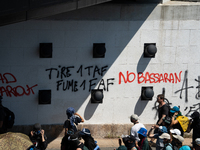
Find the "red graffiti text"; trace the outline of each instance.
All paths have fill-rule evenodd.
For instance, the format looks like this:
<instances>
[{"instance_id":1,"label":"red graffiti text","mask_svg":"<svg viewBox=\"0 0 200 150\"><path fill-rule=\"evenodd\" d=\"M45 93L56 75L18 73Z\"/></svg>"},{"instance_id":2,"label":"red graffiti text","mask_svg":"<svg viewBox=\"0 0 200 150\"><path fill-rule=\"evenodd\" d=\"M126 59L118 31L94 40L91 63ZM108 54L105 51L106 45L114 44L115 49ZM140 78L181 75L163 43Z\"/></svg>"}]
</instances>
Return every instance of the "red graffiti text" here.
<instances>
[{"instance_id":1,"label":"red graffiti text","mask_svg":"<svg viewBox=\"0 0 200 150\"><path fill-rule=\"evenodd\" d=\"M30 87L29 85L26 85L26 87L24 87L20 85L14 87L10 86L12 85L0 86L0 95L3 96L5 92L6 96L11 97L13 96L18 97L16 96L30 95L31 93L34 94L33 88L37 86L37 84L34 84L36 85ZM12 74L11 73L7 73L1 74L0 72L0 81L3 83L7 83L5 84L12 83L16 83L17 81L16 77Z\"/></svg>"},{"instance_id":2,"label":"red graffiti text","mask_svg":"<svg viewBox=\"0 0 200 150\"><path fill-rule=\"evenodd\" d=\"M179 72L179 74L175 73L163 73L165 74L159 73L148 73L150 72L143 73L139 72L141 73L136 74L133 72L131 72L127 71L125 76L122 72L119 72L119 84L121 84L123 78L124 83L129 83L133 82L136 78L137 76L137 80L138 84L145 83L162 83L160 82L167 83L176 83L181 82L181 75L182 71Z\"/></svg>"}]
</instances>

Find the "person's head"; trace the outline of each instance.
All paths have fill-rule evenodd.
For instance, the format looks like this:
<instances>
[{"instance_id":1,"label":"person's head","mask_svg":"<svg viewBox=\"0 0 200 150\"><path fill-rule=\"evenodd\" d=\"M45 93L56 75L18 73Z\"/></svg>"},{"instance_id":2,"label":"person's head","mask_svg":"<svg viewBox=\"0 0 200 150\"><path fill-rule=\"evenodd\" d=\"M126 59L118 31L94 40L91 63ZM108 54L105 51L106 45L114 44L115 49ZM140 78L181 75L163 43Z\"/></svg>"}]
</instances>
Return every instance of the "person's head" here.
<instances>
[{"instance_id":1,"label":"person's head","mask_svg":"<svg viewBox=\"0 0 200 150\"><path fill-rule=\"evenodd\" d=\"M147 137L147 129L143 128L139 128L141 129L137 132L140 139L142 139L146 137Z\"/></svg>"},{"instance_id":2,"label":"person's head","mask_svg":"<svg viewBox=\"0 0 200 150\"><path fill-rule=\"evenodd\" d=\"M82 131L79 132L79 135L84 139L86 137L91 136L90 130L86 128L83 128Z\"/></svg>"},{"instance_id":3,"label":"person's head","mask_svg":"<svg viewBox=\"0 0 200 150\"><path fill-rule=\"evenodd\" d=\"M161 139L163 139L164 144L165 143L169 143L170 141L170 135L168 133L164 133L158 137Z\"/></svg>"},{"instance_id":4,"label":"person's head","mask_svg":"<svg viewBox=\"0 0 200 150\"><path fill-rule=\"evenodd\" d=\"M164 102L164 95L163 94L159 94L158 96L157 94L157 102L159 103Z\"/></svg>"},{"instance_id":5,"label":"person's head","mask_svg":"<svg viewBox=\"0 0 200 150\"><path fill-rule=\"evenodd\" d=\"M173 142L174 142L176 147L181 147L184 140L184 138L182 136L178 135L173 135Z\"/></svg>"},{"instance_id":6,"label":"person's head","mask_svg":"<svg viewBox=\"0 0 200 150\"><path fill-rule=\"evenodd\" d=\"M68 140L72 142L72 146L75 147L77 147L80 143L79 138L78 140L79 136L76 132L75 134L69 136L68 139Z\"/></svg>"},{"instance_id":7,"label":"person's head","mask_svg":"<svg viewBox=\"0 0 200 150\"><path fill-rule=\"evenodd\" d=\"M181 131L178 129L172 129L171 128L170 133L172 133L172 135L181 135Z\"/></svg>"},{"instance_id":8,"label":"person's head","mask_svg":"<svg viewBox=\"0 0 200 150\"><path fill-rule=\"evenodd\" d=\"M35 123L33 126L33 128L34 134L39 135L41 132L41 125L39 123Z\"/></svg>"},{"instance_id":9,"label":"person's head","mask_svg":"<svg viewBox=\"0 0 200 150\"><path fill-rule=\"evenodd\" d=\"M200 138L196 138L195 140L195 144L200 147Z\"/></svg>"},{"instance_id":10,"label":"person's head","mask_svg":"<svg viewBox=\"0 0 200 150\"><path fill-rule=\"evenodd\" d=\"M159 126L158 131L160 134L165 133L169 132L168 131L166 127L164 126Z\"/></svg>"},{"instance_id":11,"label":"person's head","mask_svg":"<svg viewBox=\"0 0 200 150\"><path fill-rule=\"evenodd\" d=\"M75 110L75 109L71 107L69 107L68 109L67 107L66 113L69 119L73 114L74 116Z\"/></svg>"},{"instance_id":12,"label":"person's head","mask_svg":"<svg viewBox=\"0 0 200 150\"><path fill-rule=\"evenodd\" d=\"M179 107L175 106L170 110L171 115L172 114L176 113L178 115L176 116L181 116L182 115L180 111Z\"/></svg>"},{"instance_id":13,"label":"person's head","mask_svg":"<svg viewBox=\"0 0 200 150\"><path fill-rule=\"evenodd\" d=\"M199 115L200 117L199 112L196 111L191 114L191 118L194 120L199 120Z\"/></svg>"},{"instance_id":14,"label":"person's head","mask_svg":"<svg viewBox=\"0 0 200 150\"><path fill-rule=\"evenodd\" d=\"M130 116L130 120L133 124L134 123L138 122L138 118L139 119L137 114L134 114Z\"/></svg>"}]
</instances>

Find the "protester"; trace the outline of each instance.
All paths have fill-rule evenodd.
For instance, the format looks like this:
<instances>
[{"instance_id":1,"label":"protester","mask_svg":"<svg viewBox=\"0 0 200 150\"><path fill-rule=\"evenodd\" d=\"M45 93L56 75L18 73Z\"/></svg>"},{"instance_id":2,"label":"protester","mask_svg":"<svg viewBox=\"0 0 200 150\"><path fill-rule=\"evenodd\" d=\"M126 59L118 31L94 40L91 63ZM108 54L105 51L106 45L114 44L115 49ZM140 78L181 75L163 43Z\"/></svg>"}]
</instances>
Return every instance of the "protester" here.
<instances>
[{"instance_id":1,"label":"protester","mask_svg":"<svg viewBox=\"0 0 200 150\"><path fill-rule=\"evenodd\" d=\"M155 128L159 128L160 125L162 125L163 119L164 118L169 115L169 108L168 103L167 105L164 101L164 95L163 94L159 94L157 97L157 102L159 103L158 110L158 120L155 126Z\"/></svg>"},{"instance_id":2,"label":"protester","mask_svg":"<svg viewBox=\"0 0 200 150\"><path fill-rule=\"evenodd\" d=\"M188 128L187 131L188 132L192 131L190 130L193 129L193 133L192 140L193 148L196 148L197 146L196 141L195 143L195 139L200 138L200 120L199 116L200 116L198 112L196 110L193 114L192 112L191 118L189 122Z\"/></svg>"},{"instance_id":3,"label":"protester","mask_svg":"<svg viewBox=\"0 0 200 150\"><path fill-rule=\"evenodd\" d=\"M131 135L126 135L128 136L123 136L122 138L123 142L125 145L127 149L128 150L132 150L136 149L135 141L135 137ZM139 147L139 146L138 145L138 147Z\"/></svg>"},{"instance_id":4,"label":"protester","mask_svg":"<svg viewBox=\"0 0 200 150\"><path fill-rule=\"evenodd\" d=\"M158 137L163 140L164 146L164 150L173 150L172 146L170 142L170 138L171 139L169 134L167 133L164 133Z\"/></svg>"},{"instance_id":5,"label":"protester","mask_svg":"<svg viewBox=\"0 0 200 150\"><path fill-rule=\"evenodd\" d=\"M47 147L47 138L45 134L45 131L42 129L40 124L39 123L35 123L37 124L34 124L33 129L34 130L30 131L29 136L30 140L32 141L35 146L35 148L39 149L40 150L45 150Z\"/></svg>"},{"instance_id":6,"label":"protester","mask_svg":"<svg viewBox=\"0 0 200 150\"><path fill-rule=\"evenodd\" d=\"M89 150L83 143L79 141L79 134L77 131L76 133L70 136L69 135L69 139L71 142L71 148L72 146L71 150Z\"/></svg>"},{"instance_id":7,"label":"protester","mask_svg":"<svg viewBox=\"0 0 200 150\"><path fill-rule=\"evenodd\" d=\"M194 149L192 150L200 150L200 138L196 138L198 139L195 139L195 144L198 145L194 148L196 149L192 148Z\"/></svg>"},{"instance_id":8,"label":"protester","mask_svg":"<svg viewBox=\"0 0 200 150\"><path fill-rule=\"evenodd\" d=\"M66 110L66 114L68 118L64 123L64 126L63 126L65 129L65 135L66 135L68 130L71 129L73 129L74 132L77 132L77 126L80 122L84 122L84 119L77 113L75 113L75 109L71 107L70 107Z\"/></svg>"},{"instance_id":9,"label":"protester","mask_svg":"<svg viewBox=\"0 0 200 150\"><path fill-rule=\"evenodd\" d=\"M173 145L173 148L176 150L176 149L183 150L191 150L189 146L185 145L183 146L182 144L184 140L184 138L182 136L178 135L173 135L173 140L175 145Z\"/></svg>"},{"instance_id":10,"label":"protester","mask_svg":"<svg viewBox=\"0 0 200 150\"><path fill-rule=\"evenodd\" d=\"M151 138L157 139L156 142L156 150L163 150L164 148L164 146L163 139L158 138L164 133L167 133L168 132L166 127L164 126L159 126L158 131L158 133L151 134L151 133L154 128L153 125L152 127L149 131L147 135L150 139Z\"/></svg>"},{"instance_id":11,"label":"protester","mask_svg":"<svg viewBox=\"0 0 200 150\"><path fill-rule=\"evenodd\" d=\"M147 138L147 129L143 128L140 128L139 132L138 130L138 135L140 139L139 143L138 141L138 145L137 149L140 150L151 150L151 146L150 148Z\"/></svg>"},{"instance_id":12,"label":"protester","mask_svg":"<svg viewBox=\"0 0 200 150\"><path fill-rule=\"evenodd\" d=\"M171 129L170 132L170 144L171 142L173 146L174 145L173 142L173 135L181 135L181 131L178 129Z\"/></svg>"},{"instance_id":13,"label":"protester","mask_svg":"<svg viewBox=\"0 0 200 150\"><path fill-rule=\"evenodd\" d=\"M127 150L127 147L123 145L122 146L122 142L120 138L118 141L119 143L119 147L116 149L113 150Z\"/></svg>"},{"instance_id":14,"label":"protester","mask_svg":"<svg viewBox=\"0 0 200 150\"><path fill-rule=\"evenodd\" d=\"M180 130L181 132L181 136L183 136L185 131L186 131L188 127L189 121L188 117L182 115L182 113L180 111L179 107L175 106L170 110L171 111L169 112L173 114L172 118L172 122L170 126L171 127L175 129L175 128Z\"/></svg>"},{"instance_id":15,"label":"protester","mask_svg":"<svg viewBox=\"0 0 200 150\"><path fill-rule=\"evenodd\" d=\"M130 121L134 124L131 129L131 134L134 138L135 136L135 146L138 147L138 143L140 139L139 140L138 133L139 129L143 127L144 128L146 127L141 123L139 122L139 118L137 114L134 114L130 116Z\"/></svg>"},{"instance_id":16,"label":"protester","mask_svg":"<svg viewBox=\"0 0 200 150\"><path fill-rule=\"evenodd\" d=\"M84 145L90 150L95 150L93 149L97 150L100 150L99 146L97 145L94 139L91 135L90 130L86 128L83 128L82 131L79 132L80 137L82 137L84 141Z\"/></svg>"},{"instance_id":17,"label":"protester","mask_svg":"<svg viewBox=\"0 0 200 150\"><path fill-rule=\"evenodd\" d=\"M62 139L61 146L61 150L72 150L73 149L71 140L68 139L69 137L70 136L74 134L74 133L73 129L69 129L67 133Z\"/></svg>"}]
</instances>

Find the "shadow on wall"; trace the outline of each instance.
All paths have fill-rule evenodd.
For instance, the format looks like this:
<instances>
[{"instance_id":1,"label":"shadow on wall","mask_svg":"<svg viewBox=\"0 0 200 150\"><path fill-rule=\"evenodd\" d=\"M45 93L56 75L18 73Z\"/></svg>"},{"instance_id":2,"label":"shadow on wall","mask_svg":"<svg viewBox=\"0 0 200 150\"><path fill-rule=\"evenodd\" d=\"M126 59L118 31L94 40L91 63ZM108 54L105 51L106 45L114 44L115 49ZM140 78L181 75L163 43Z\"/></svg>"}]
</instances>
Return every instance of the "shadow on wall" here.
<instances>
[{"instance_id":1,"label":"shadow on wall","mask_svg":"<svg viewBox=\"0 0 200 150\"><path fill-rule=\"evenodd\" d=\"M99 35L99 38L93 40L92 43L102 43L102 39L105 43L109 43L111 39L115 39L115 45L115 46L112 45L116 51L107 51L106 54L107 57L100 59L96 60L93 59L94 64L98 64L103 62L107 62L108 66L107 71L109 68L116 60L128 44L132 39L136 33L157 5L156 3L150 4L142 4L132 3L129 5L125 4L121 4L107 3L109 4L104 4L77 10L54 16L46 18L44 19L57 20L84 20L111 21L136 21L140 23L133 25L129 26L129 31L124 31L127 33L125 35L121 35L122 32L117 32L117 30L112 30L112 27L111 27L105 23L105 28L111 28L111 31L109 31L109 34L103 35ZM73 107L77 111L82 105L89 96L90 92L85 92L88 91L87 87L86 90L80 93L76 94L75 92L71 94L69 93L72 98L73 95L73 98L65 104L69 104L68 105L64 111L65 114L67 107ZM89 120L92 117L98 106L98 104L91 104L89 101L84 111L84 116L85 120ZM53 132L49 131L53 129L50 125L45 127L47 131L52 133L48 134L51 137L48 139L52 140L56 138L61 135L63 130L62 125L58 125ZM148 65L151 59L146 57L145 59L141 56L137 66L137 72L143 72ZM142 113L148 102L149 101L141 101L139 97L133 113L140 115ZM85 63L84 57L79 55L76 59L81 63L83 60ZM22 127L16 127L15 131L23 130L27 127L20 126ZM94 77L96 78L95 82L98 83L101 81L101 77ZM121 40L116 41L115 37L121 37ZM116 46L116 45L119 41L121 46ZM85 80L92 80L87 76ZM78 39L80 43L85 42ZM93 31L90 31L91 36L93 33ZM113 25L116 27L117 22ZM79 31L75 33L80 34ZM76 35L79 37L82 35ZM63 108L65 106L59 106ZM115 5L115 7L112 6ZM102 89L102 87L99 88ZM106 100L106 98L103 99ZM101 131L96 131L99 132Z\"/></svg>"}]
</instances>

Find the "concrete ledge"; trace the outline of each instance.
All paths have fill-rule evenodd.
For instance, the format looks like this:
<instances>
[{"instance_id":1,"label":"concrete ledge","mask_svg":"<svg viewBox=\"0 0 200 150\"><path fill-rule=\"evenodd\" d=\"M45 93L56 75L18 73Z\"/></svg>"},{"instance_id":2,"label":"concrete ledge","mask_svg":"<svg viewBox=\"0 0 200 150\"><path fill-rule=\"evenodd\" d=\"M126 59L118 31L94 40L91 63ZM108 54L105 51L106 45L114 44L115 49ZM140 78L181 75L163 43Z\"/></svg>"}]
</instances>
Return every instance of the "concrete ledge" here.
<instances>
[{"instance_id":1,"label":"concrete ledge","mask_svg":"<svg viewBox=\"0 0 200 150\"><path fill-rule=\"evenodd\" d=\"M130 134L130 130L133 125L133 124L129 123L131 124L80 124L78 125L78 129L81 130L82 128L86 128L90 129L91 133L94 138L117 138L121 137L122 134L126 135ZM59 124L60 125L42 125L42 127L45 131L46 135L47 135L48 139L52 140L57 138L58 137L62 137L64 136L64 132L63 125ZM29 133L32 129L32 125L17 125L19 126L15 126L9 131L16 132L20 132L25 134L29 134ZM148 130L151 128L152 124L145 124L145 126L147 129ZM191 133L185 133L185 137L191 137Z\"/></svg>"}]
</instances>

